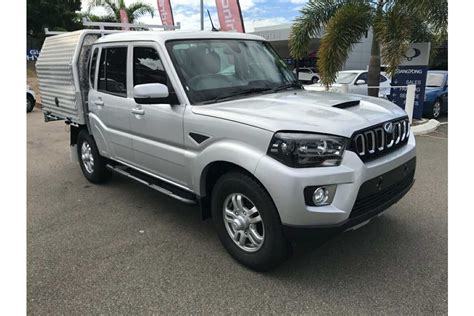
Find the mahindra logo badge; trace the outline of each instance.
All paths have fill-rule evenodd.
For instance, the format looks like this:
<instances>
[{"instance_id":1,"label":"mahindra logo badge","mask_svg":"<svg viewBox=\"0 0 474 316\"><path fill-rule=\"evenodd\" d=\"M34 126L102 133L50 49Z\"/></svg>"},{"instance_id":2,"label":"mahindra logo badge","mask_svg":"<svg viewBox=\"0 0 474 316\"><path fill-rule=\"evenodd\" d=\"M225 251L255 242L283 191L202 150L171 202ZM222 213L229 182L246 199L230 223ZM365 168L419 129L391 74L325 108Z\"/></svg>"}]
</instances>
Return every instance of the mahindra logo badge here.
<instances>
[{"instance_id":1,"label":"mahindra logo badge","mask_svg":"<svg viewBox=\"0 0 474 316\"><path fill-rule=\"evenodd\" d=\"M384 127L384 130L388 133L392 133L393 131L393 124L392 122L389 122L385 123L383 127Z\"/></svg>"}]
</instances>

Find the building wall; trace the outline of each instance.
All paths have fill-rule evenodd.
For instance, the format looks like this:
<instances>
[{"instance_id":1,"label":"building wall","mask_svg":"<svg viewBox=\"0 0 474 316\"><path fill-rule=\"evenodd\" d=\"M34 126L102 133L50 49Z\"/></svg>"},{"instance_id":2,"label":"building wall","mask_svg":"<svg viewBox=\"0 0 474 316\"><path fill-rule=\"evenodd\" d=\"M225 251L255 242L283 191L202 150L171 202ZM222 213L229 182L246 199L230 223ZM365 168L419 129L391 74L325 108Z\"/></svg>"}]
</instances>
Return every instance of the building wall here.
<instances>
[{"instance_id":1,"label":"building wall","mask_svg":"<svg viewBox=\"0 0 474 316\"><path fill-rule=\"evenodd\" d=\"M287 59L291 59L289 54L288 41L290 34L291 24L283 24L279 25L264 27L256 27L254 32L251 33L263 37L272 43L282 58ZM343 70L363 70L367 69L370 56L371 43L372 39L372 32L367 33L367 37L362 37L359 43L355 44L346 62L343 67ZM303 62L304 65L311 66L316 62L317 50L319 49L319 38L315 38L311 40L310 46L310 55ZM294 60L290 63L294 66ZM311 54L316 50L316 54Z\"/></svg>"},{"instance_id":2,"label":"building wall","mask_svg":"<svg viewBox=\"0 0 474 316\"><path fill-rule=\"evenodd\" d=\"M372 39L373 35L371 31L367 35L367 37L363 36L359 43L355 44L343 68L345 70L364 70L368 68L368 66L370 55Z\"/></svg>"}]
</instances>

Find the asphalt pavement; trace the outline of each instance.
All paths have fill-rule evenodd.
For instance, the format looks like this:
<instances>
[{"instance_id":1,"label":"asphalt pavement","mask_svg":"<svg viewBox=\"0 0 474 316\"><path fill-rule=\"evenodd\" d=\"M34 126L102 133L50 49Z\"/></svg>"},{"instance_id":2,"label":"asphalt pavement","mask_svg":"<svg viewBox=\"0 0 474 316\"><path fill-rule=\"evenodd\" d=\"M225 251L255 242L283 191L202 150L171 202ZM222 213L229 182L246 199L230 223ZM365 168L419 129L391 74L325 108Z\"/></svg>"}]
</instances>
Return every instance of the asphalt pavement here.
<instances>
[{"instance_id":1,"label":"asphalt pavement","mask_svg":"<svg viewBox=\"0 0 474 316\"><path fill-rule=\"evenodd\" d=\"M44 123L40 109L28 114L27 165L27 314L181 314L266 313L303 314L447 314L447 124L442 125L435 133L418 137L416 182L412 190L397 204L391 207L384 215L358 230L344 233L328 240L319 240L295 247L294 256L270 273L256 273L236 263L221 246L210 221L202 221L197 207L183 204L130 180L118 177L103 185L93 185L83 177L79 167L69 160L69 137L62 122Z\"/></svg>"}]
</instances>

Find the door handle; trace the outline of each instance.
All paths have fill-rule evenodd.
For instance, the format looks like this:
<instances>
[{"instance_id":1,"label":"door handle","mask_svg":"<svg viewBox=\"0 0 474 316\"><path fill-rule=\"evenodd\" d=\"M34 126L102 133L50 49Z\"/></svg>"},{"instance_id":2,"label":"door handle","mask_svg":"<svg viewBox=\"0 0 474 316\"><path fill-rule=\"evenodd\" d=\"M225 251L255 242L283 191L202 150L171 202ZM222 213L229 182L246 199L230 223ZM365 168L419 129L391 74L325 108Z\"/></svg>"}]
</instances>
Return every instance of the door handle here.
<instances>
[{"instance_id":1,"label":"door handle","mask_svg":"<svg viewBox=\"0 0 474 316\"><path fill-rule=\"evenodd\" d=\"M96 100L94 102L95 105L100 106L104 106L104 102L100 99Z\"/></svg>"},{"instance_id":2,"label":"door handle","mask_svg":"<svg viewBox=\"0 0 474 316\"><path fill-rule=\"evenodd\" d=\"M139 109L135 108L131 110L131 114L132 113L136 115L144 115L145 113L146 112L142 109Z\"/></svg>"}]
</instances>

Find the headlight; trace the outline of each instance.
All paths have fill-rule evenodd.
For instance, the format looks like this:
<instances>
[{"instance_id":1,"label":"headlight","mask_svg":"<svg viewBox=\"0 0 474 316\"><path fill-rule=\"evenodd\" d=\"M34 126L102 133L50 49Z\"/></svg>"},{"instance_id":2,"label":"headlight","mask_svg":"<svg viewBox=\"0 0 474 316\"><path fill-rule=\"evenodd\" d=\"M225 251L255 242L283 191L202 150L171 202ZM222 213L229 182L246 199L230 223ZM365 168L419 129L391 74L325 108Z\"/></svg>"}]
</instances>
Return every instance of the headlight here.
<instances>
[{"instance_id":1,"label":"headlight","mask_svg":"<svg viewBox=\"0 0 474 316\"><path fill-rule=\"evenodd\" d=\"M297 168L308 167L317 167L336 166L340 164L346 147L349 140L346 138L328 135L305 133L277 132L272 139L267 154L279 161L288 166Z\"/></svg>"}]
</instances>

